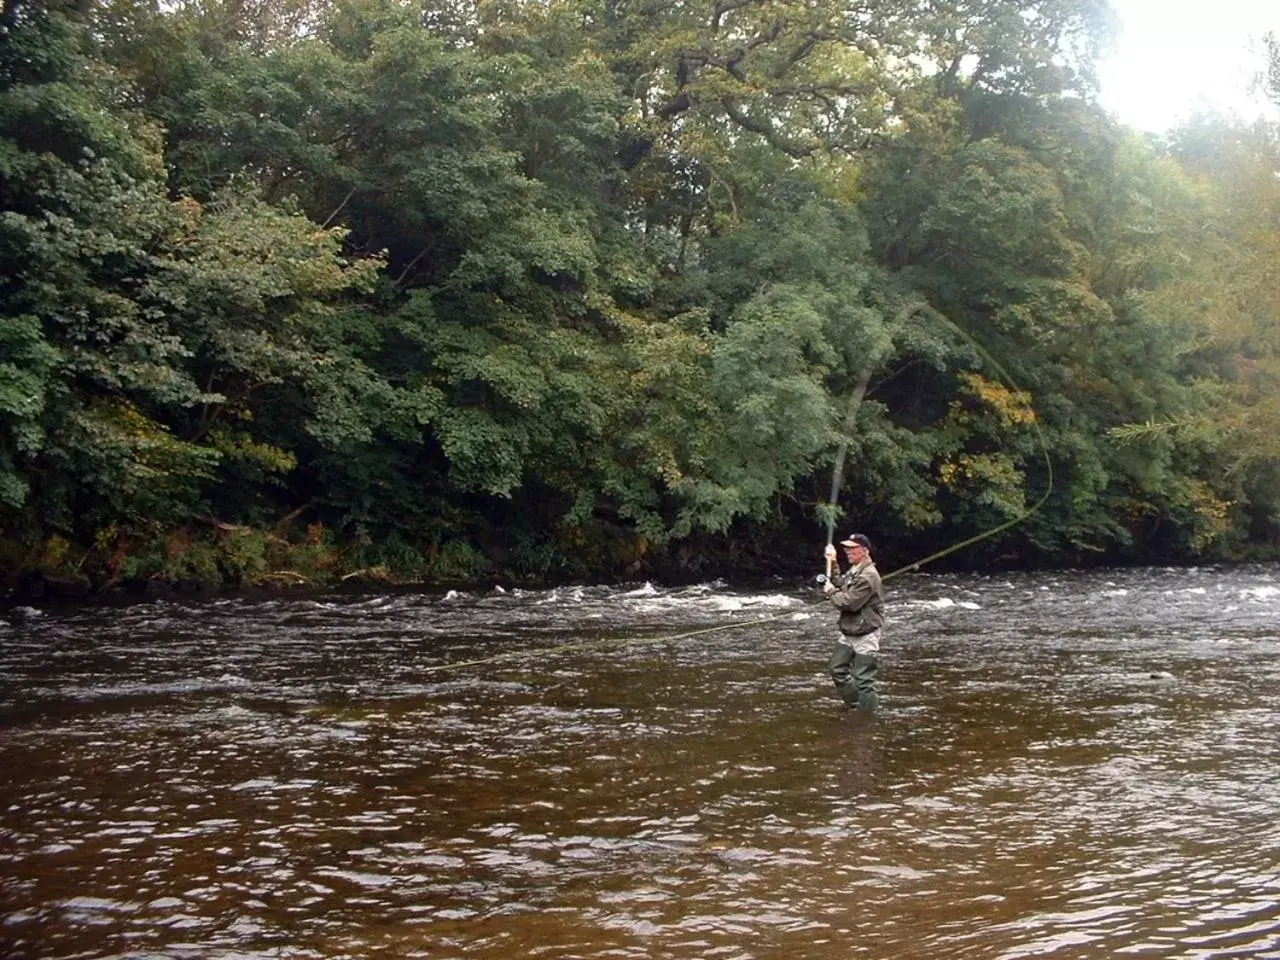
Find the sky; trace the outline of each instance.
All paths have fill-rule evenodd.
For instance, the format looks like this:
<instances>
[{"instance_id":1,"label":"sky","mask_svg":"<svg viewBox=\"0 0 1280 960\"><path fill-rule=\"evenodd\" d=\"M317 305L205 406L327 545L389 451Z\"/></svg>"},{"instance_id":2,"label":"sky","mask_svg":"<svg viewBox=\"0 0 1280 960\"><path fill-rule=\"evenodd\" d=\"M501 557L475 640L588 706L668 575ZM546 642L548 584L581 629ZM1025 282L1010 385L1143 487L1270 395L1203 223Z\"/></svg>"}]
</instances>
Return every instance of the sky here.
<instances>
[{"instance_id":1,"label":"sky","mask_svg":"<svg viewBox=\"0 0 1280 960\"><path fill-rule=\"evenodd\" d=\"M1200 106L1238 114L1244 120L1253 120L1262 112L1276 120L1280 113L1261 93L1249 94L1250 79L1263 68L1264 57L1261 39L1269 31L1280 37L1280 0L1109 0L1120 20L1120 32L1114 48L1100 63L1101 103L1124 123L1144 131L1163 133Z\"/></svg>"}]
</instances>

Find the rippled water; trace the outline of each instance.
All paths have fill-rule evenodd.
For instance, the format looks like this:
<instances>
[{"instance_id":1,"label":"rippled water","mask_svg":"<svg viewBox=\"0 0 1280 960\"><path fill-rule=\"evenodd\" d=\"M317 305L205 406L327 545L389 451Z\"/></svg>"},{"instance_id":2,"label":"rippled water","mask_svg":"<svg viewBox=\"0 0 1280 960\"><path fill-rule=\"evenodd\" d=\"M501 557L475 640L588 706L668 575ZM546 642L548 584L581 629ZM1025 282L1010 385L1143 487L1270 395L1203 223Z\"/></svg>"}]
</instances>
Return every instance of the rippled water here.
<instances>
[{"instance_id":1,"label":"rippled water","mask_svg":"<svg viewBox=\"0 0 1280 960\"><path fill-rule=\"evenodd\" d=\"M5 957L558 958L753 958L1280 957L1280 568L1254 567L977 577L918 576L893 582L878 716L845 711L824 675L832 618L808 587L581 589L446 597L408 593L314 598L238 599L6 614L0 624L0 808L0 954ZM435 673L432 666L498 655L518 658ZM662 642L705 627L769 620Z\"/></svg>"}]
</instances>

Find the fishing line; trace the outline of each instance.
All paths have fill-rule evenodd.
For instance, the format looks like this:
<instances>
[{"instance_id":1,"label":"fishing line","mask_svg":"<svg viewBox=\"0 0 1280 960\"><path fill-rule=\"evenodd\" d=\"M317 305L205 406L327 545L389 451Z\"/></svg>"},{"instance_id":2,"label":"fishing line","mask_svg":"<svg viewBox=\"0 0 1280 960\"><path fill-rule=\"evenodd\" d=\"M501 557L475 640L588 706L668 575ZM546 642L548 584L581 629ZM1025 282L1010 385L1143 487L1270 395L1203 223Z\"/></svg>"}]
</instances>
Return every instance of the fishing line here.
<instances>
[{"instance_id":1,"label":"fishing line","mask_svg":"<svg viewBox=\"0 0 1280 960\"><path fill-rule=\"evenodd\" d=\"M546 656L564 652L606 649L618 646L676 642L721 631L765 624L796 614L794 609L754 620L738 621L671 635L646 638L628 637L572 642L527 650L511 651L474 659L424 667L419 672L432 673L526 659L531 655ZM963 539L941 550L882 575L882 583L909 571L918 571L920 567L1003 532L1025 521L1044 506L1054 490L1054 473L1049 449L1038 418L1030 420L1040 445L1046 469L1046 488L1038 500L1022 513L977 535ZM994 369L1014 395L1030 408L1030 396L1020 389L1002 365L971 335L927 303L915 302L902 309L894 320L902 322L918 312L926 312L959 335ZM837 451L827 514L827 543L832 545L840 484L854 419L870 375L869 370L860 380L851 396L846 421L845 437ZM802 609L828 603L824 598L805 605Z\"/></svg>"},{"instance_id":2,"label":"fishing line","mask_svg":"<svg viewBox=\"0 0 1280 960\"><path fill-rule=\"evenodd\" d=\"M974 536L959 541L943 549L897 569L883 576L882 581L887 581L904 572L917 570L925 564L930 563L1003 532L1025 521L1045 505L1054 490L1054 472L1048 445L1037 417L1033 417L1031 422L1039 442L1046 470L1046 487L1039 499L1028 509L1015 517ZM898 319L904 320L917 312L925 312L960 336L993 368L1011 391L1030 410L1031 396L1021 389L1000 362L970 334L927 303L915 302L899 313ZM830 505L828 543L831 541L836 502L834 494ZM837 459L841 465L848 442L847 436ZM838 488L833 475L833 491Z\"/></svg>"}]
</instances>

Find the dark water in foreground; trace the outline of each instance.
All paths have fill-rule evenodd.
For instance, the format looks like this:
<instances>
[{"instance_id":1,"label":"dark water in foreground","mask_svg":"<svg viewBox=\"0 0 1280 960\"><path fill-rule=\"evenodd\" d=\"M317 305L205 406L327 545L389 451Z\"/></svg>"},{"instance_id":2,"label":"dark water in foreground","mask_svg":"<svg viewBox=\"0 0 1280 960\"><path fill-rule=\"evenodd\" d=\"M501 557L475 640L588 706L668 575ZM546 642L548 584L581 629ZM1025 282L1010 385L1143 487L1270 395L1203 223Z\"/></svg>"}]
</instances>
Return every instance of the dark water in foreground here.
<instances>
[{"instance_id":1,"label":"dark water in foreground","mask_svg":"<svg viewBox=\"0 0 1280 960\"><path fill-rule=\"evenodd\" d=\"M151 604L6 617L0 628L0 957L243 958L757 958L1280 957L1280 571L1277 567L901 579L893 582L880 713L873 720L841 709L823 673L831 620L808 588L581 589L449 598L408 594ZM521 649L526 659L435 674L429 666ZM538 655L536 647L614 637L651 641ZM663 643L654 638L777 614L770 622Z\"/></svg>"}]
</instances>

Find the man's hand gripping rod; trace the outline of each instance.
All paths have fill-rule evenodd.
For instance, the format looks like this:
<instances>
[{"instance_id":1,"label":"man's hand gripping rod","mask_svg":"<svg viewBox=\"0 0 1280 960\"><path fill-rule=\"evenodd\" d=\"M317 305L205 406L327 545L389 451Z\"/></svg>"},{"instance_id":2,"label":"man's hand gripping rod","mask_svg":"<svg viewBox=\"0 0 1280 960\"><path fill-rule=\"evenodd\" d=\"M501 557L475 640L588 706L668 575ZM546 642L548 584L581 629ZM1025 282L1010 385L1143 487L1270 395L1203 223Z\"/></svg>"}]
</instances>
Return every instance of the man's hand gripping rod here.
<instances>
[{"instance_id":1,"label":"man's hand gripping rod","mask_svg":"<svg viewBox=\"0 0 1280 960\"><path fill-rule=\"evenodd\" d=\"M824 574L820 574L816 577L816 581L820 584L824 584L830 582L832 577L833 571L836 561L836 555L832 543L828 542L825 552L826 570Z\"/></svg>"}]
</instances>

